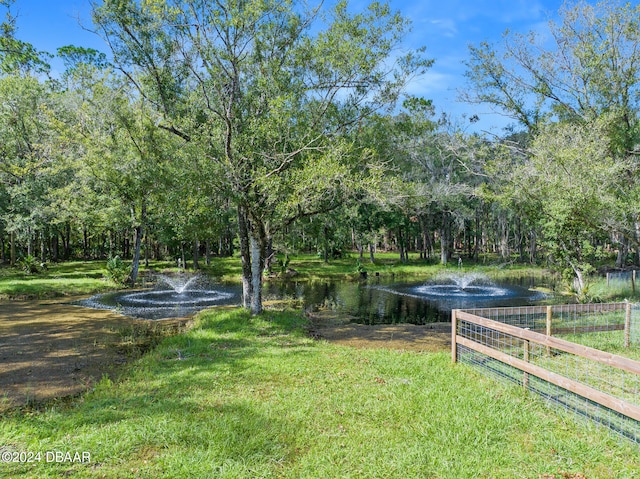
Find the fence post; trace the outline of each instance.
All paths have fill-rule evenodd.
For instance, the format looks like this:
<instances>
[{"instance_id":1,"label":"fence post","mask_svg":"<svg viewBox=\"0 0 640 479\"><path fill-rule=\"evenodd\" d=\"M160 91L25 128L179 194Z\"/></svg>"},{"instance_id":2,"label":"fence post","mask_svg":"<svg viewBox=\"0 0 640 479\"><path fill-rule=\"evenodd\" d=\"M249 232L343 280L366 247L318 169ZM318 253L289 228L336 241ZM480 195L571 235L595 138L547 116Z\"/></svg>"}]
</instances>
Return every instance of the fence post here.
<instances>
[{"instance_id":1,"label":"fence post","mask_svg":"<svg viewBox=\"0 0 640 479\"><path fill-rule=\"evenodd\" d=\"M631 316L631 304L627 299L625 302L625 315L624 338L624 347L629 349L630 345L630 338Z\"/></svg>"},{"instance_id":2,"label":"fence post","mask_svg":"<svg viewBox=\"0 0 640 479\"><path fill-rule=\"evenodd\" d=\"M632 292L635 296L636 288L636 269L632 270L632 276L631 280L632 286Z\"/></svg>"},{"instance_id":3,"label":"fence post","mask_svg":"<svg viewBox=\"0 0 640 479\"><path fill-rule=\"evenodd\" d=\"M606 274L606 284L608 288L610 285L610 274L608 271Z\"/></svg>"},{"instance_id":4,"label":"fence post","mask_svg":"<svg viewBox=\"0 0 640 479\"><path fill-rule=\"evenodd\" d=\"M523 358L525 362L529 362L530 360L530 344L529 340L524 340L524 358ZM523 388L526 390L524 391L528 390L529 384L529 373L525 372L524 371L523 380Z\"/></svg>"},{"instance_id":5,"label":"fence post","mask_svg":"<svg viewBox=\"0 0 640 479\"><path fill-rule=\"evenodd\" d=\"M456 341L457 331L457 310L453 308L452 313L452 332L451 347L452 363L456 364L457 358L457 345Z\"/></svg>"},{"instance_id":6,"label":"fence post","mask_svg":"<svg viewBox=\"0 0 640 479\"><path fill-rule=\"evenodd\" d=\"M552 306L548 304L546 312L546 335L548 336L552 336ZM551 351L549 346L548 345L546 349L547 351L547 355L550 355Z\"/></svg>"}]
</instances>

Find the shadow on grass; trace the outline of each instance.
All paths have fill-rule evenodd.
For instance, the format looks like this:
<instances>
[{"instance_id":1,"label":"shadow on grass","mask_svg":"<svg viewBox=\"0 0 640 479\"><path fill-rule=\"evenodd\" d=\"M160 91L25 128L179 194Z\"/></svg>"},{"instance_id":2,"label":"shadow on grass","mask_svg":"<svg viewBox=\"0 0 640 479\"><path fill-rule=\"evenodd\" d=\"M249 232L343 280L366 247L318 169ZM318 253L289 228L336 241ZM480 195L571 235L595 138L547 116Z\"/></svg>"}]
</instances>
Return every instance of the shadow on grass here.
<instances>
[{"instance_id":1,"label":"shadow on grass","mask_svg":"<svg viewBox=\"0 0 640 479\"><path fill-rule=\"evenodd\" d=\"M285 431L292 426L286 419L260 407L260 398L273 392L273 386L278 380L272 369L282 355L308 353L311 343L301 330L304 320L299 313L266 312L265 317L253 318L244 310L215 310L202 313L197 320L199 326L187 332L167 339L131 367L118 384L105 377L87 394L70 403L8 413L4 418L7 427L25 431L22 440L35 441L50 450L68 442L72 433L74 449L92 451L92 461L118 469L129 463L133 466L152 457L163 456L150 467L162 467L168 461L184 459L184 451L202 454L202 460L190 466L200 470L196 477L217 477L222 467L243 470L257 464L262 468L281 460L293 450ZM62 465L46 465L54 474L63 470ZM26 466L17 466L9 472L16 474L26 471ZM290 344L284 349L279 343L285 336Z\"/></svg>"}]
</instances>

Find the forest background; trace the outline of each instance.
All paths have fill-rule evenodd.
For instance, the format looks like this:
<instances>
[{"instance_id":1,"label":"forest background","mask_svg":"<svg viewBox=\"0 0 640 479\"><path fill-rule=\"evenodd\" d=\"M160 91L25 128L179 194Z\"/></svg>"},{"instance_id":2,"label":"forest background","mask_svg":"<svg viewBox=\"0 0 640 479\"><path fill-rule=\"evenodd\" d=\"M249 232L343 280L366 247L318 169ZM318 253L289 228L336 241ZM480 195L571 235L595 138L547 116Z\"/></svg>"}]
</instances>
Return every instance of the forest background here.
<instances>
[{"instance_id":1,"label":"forest background","mask_svg":"<svg viewBox=\"0 0 640 479\"><path fill-rule=\"evenodd\" d=\"M384 4L374 3L355 13L342 1L328 7L267 0L218 2L146 0L140 2L107 0L93 8L94 30L107 42L108 54L80 46L65 46L53 53L41 52L20 37L12 0L0 1L7 11L0 38L0 260L36 272L43 264L77 258L126 261L128 283L135 284L140 262L155 259L190 261L195 268L213 256L241 255L245 305L261 313L263 272L293 252L315 251L326 260L357 250L362 261L374 262L378 250L395 250L403 261L414 250L427 262L476 261L491 254L503 262L517 261L542 264L562 273L578 294L585 290L587 279L601 264L619 268L640 264L639 114L640 7L616 3L567 3L549 26L551 39L506 32L501 43L470 45L464 101L491 105L513 121L501 136L469 132L477 117L437 116L430 99L406 95L406 83L427 72L432 63L423 50L407 51L401 47L411 22ZM64 62L65 72L54 75L49 64L54 55Z\"/></svg>"}]
</instances>

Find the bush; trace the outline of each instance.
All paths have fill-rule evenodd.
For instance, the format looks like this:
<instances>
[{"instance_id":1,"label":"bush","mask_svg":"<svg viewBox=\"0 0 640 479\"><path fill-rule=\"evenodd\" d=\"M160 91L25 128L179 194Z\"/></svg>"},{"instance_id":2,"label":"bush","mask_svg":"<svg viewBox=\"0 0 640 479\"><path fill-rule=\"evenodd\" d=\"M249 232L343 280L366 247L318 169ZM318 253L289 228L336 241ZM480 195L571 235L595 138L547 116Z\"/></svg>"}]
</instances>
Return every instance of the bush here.
<instances>
[{"instance_id":1,"label":"bush","mask_svg":"<svg viewBox=\"0 0 640 479\"><path fill-rule=\"evenodd\" d=\"M39 272L39 267L38 269L39 264L38 259L31 255L28 255L18 260L18 263L23 271L28 274L34 274Z\"/></svg>"},{"instance_id":2,"label":"bush","mask_svg":"<svg viewBox=\"0 0 640 479\"><path fill-rule=\"evenodd\" d=\"M122 260L119 256L114 256L116 257L109 258L107 262L106 267L105 277L110 280L117 284L124 285L127 281L130 275L130 266Z\"/></svg>"}]
</instances>

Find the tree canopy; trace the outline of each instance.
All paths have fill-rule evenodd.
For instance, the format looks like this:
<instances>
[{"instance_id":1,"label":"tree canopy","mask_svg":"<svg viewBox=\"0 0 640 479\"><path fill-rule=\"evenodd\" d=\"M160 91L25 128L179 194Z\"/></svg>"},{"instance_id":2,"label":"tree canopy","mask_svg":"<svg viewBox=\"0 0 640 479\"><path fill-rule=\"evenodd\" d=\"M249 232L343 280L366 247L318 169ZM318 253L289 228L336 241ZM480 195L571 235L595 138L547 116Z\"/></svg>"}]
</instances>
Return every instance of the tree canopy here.
<instances>
[{"instance_id":1,"label":"tree canopy","mask_svg":"<svg viewBox=\"0 0 640 479\"><path fill-rule=\"evenodd\" d=\"M402 47L411 23L387 4L375 2L357 9L344 1L313 5L271 0L105 0L93 8L94 29L105 40L106 52L70 44L55 52L65 71L54 76L47 63L53 56L19 39L19 22L11 13L12 1L1 0L7 12L0 34L0 258L15 264L21 256L39 257L42 262L67 259L121 257L131 261L129 283L135 285L139 263L153 256L200 266L200 256L237 254L242 263L244 302L256 315L262 311L262 281L277 256L300 250L316 252L326 260L353 250L375 262L378 249L395 250L404 261L413 250L425 260L446 264L453 259L539 262L561 271L580 294L599 264L609 261L619 267L640 263L639 96L640 6L578 2L565 4L544 38L534 33L505 33L502 43L470 46L464 101L488 103L515 122L500 138L473 132L474 119L438 113L429 99L409 96L406 86L432 65L422 49L408 52Z\"/></svg>"}]
</instances>

